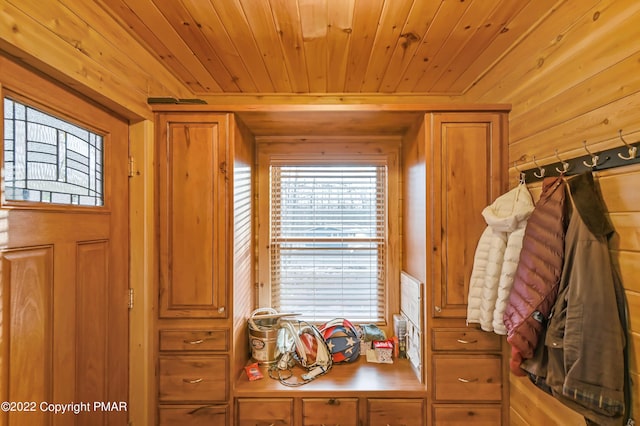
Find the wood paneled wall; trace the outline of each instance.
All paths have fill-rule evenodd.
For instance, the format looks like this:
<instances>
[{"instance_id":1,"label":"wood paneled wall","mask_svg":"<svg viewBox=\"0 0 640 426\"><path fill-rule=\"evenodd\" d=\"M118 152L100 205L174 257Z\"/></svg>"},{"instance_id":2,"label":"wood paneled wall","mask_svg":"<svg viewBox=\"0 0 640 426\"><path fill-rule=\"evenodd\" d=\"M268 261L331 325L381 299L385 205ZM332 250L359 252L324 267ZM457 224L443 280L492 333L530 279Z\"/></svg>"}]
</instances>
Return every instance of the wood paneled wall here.
<instances>
[{"instance_id":1,"label":"wood paneled wall","mask_svg":"<svg viewBox=\"0 0 640 426\"><path fill-rule=\"evenodd\" d=\"M192 97L191 92L162 66L159 61L134 40L109 16L92 2L81 0L41 1L3 0L0 4L0 50L4 50L21 61L42 71L126 117L135 121L144 118L150 119L152 115L146 101L148 96L170 96L180 98Z\"/></svg>"},{"instance_id":2,"label":"wood paneled wall","mask_svg":"<svg viewBox=\"0 0 640 426\"><path fill-rule=\"evenodd\" d=\"M519 46L501 60L464 98L469 102L511 102L509 151L511 187L517 183L517 173L513 165L517 160L520 170L533 168L533 155L540 165L556 162L555 149L564 160L584 155L583 140L593 152L622 145L617 130L622 129L627 142L636 142L640 136L640 3L635 0L560 0L555 10L530 36L520 42ZM635 388L632 395L634 413L640 413L640 382L638 360L640 356L640 285L638 279L640 272L640 200L637 184L640 180L640 166L631 165L596 173L617 235L612 241L611 250L622 274L631 317L629 338L632 361L631 370ZM511 425L583 425L584 419L535 388L524 379L511 376ZM535 197L539 194L540 184L530 185Z\"/></svg>"}]
</instances>

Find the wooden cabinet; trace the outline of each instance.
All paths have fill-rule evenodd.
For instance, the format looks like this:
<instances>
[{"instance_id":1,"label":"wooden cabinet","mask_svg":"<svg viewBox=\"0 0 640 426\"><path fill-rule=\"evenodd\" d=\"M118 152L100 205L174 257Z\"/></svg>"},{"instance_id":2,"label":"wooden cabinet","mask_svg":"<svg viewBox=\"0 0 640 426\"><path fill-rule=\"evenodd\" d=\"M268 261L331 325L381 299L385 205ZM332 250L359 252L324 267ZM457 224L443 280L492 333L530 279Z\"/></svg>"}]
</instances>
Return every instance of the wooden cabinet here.
<instances>
[{"instance_id":1,"label":"wooden cabinet","mask_svg":"<svg viewBox=\"0 0 640 426\"><path fill-rule=\"evenodd\" d=\"M224 425L228 424L229 415L227 406L214 405L196 406L163 406L159 411L159 417L158 426L201 426Z\"/></svg>"},{"instance_id":2,"label":"wooden cabinet","mask_svg":"<svg viewBox=\"0 0 640 426\"><path fill-rule=\"evenodd\" d=\"M404 181L404 225L403 270L424 283L431 293L426 295L425 313L427 317L425 331L428 359L425 359L427 385L430 389L428 423L436 425L487 424L496 425L507 424L508 414L504 400L508 398L508 376L503 359L504 338L466 324L468 290L477 243L486 226L482 211L507 189L507 113L490 112L453 112L425 114L424 121L403 139Z\"/></svg>"},{"instance_id":3,"label":"wooden cabinet","mask_svg":"<svg viewBox=\"0 0 640 426\"><path fill-rule=\"evenodd\" d=\"M504 115L491 113L443 113L430 116L431 136L428 140L429 166L431 173L428 180L427 212L432 212L432 228L428 229L431 258L428 262L433 284L433 303L430 308L434 317L451 318L466 318L468 288L476 245L486 225L480 212L503 192L506 169L506 145L503 141Z\"/></svg>"},{"instance_id":4,"label":"wooden cabinet","mask_svg":"<svg viewBox=\"0 0 640 426\"><path fill-rule=\"evenodd\" d=\"M343 397L337 398L305 397L297 398L239 398L236 402L236 411L237 426L297 425L308 426L419 426L425 425L426 414L425 410L426 400L422 398L373 398Z\"/></svg>"},{"instance_id":5,"label":"wooden cabinet","mask_svg":"<svg viewBox=\"0 0 640 426\"><path fill-rule=\"evenodd\" d=\"M305 426L359 426L358 417L358 398L302 398L302 425Z\"/></svg>"},{"instance_id":6,"label":"wooden cabinet","mask_svg":"<svg viewBox=\"0 0 640 426\"><path fill-rule=\"evenodd\" d=\"M159 314L161 318L223 318L227 317L228 243L229 215L227 119L226 114L196 113L159 114L158 127L160 136L157 149L158 165L158 201L160 266L159 289Z\"/></svg>"},{"instance_id":7,"label":"wooden cabinet","mask_svg":"<svg viewBox=\"0 0 640 426\"><path fill-rule=\"evenodd\" d=\"M370 426L420 426L425 424L425 399L369 399L367 402L367 420L366 424Z\"/></svg>"},{"instance_id":8,"label":"wooden cabinet","mask_svg":"<svg viewBox=\"0 0 640 426\"><path fill-rule=\"evenodd\" d=\"M231 210L229 197L232 174L228 169L229 135L229 117L225 114L174 112L158 114L156 123L158 131L157 150L157 210L159 268L156 331L156 363L157 424L162 425L229 425L232 418L230 410L232 365L233 365L229 304L231 295L230 273L233 265L230 224Z\"/></svg>"},{"instance_id":9,"label":"wooden cabinet","mask_svg":"<svg viewBox=\"0 0 640 426\"><path fill-rule=\"evenodd\" d=\"M278 426L293 425L293 398L241 398L237 400L237 411L236 415L237 421L237 426Z\"/></svg>"}]
</instances>

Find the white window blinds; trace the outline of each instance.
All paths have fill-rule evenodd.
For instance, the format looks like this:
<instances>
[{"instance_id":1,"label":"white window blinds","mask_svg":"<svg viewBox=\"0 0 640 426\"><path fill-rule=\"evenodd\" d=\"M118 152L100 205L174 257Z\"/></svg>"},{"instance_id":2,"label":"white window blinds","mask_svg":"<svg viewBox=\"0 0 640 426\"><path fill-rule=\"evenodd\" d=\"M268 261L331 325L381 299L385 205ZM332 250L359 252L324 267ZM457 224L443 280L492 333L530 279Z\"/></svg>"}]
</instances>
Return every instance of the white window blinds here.
<instances>
[{"instance_id":1,"label":"white window blinds","mask_svg":"<svg viewBox=\"0 0 640 426\"><path fill-rule=\"evenodd\" d=\"M339 316L358 322L384 322L386 223L386 166L277 165L271 167L271 232L270 243L272 307L281 312L302 312L302 319L310 321L325 321Z\"/></svg>"}]
</instances>

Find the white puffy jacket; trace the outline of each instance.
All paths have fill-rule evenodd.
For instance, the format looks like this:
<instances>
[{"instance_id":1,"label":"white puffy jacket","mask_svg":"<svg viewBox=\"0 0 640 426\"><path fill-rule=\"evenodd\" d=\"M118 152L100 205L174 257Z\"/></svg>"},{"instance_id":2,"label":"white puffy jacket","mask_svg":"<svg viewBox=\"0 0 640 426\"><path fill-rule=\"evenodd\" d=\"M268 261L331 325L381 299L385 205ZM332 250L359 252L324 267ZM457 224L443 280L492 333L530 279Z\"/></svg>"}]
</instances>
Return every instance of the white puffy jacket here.
<instances>
[{"instance_id":1,"label":"white puffy jacket","mask_svg":"<svg viewBox=\"0 0 640 426\"><path fill-rule=\"evenodd\" d=\"M481 328L485 331L492 331L503 335L507 333L503 320L503 315L507 304L522 246L522 241L527 220L534 208L533 200L525 184L520 185L499 197L489 206L484 209L482 214L488 225L481 236L475 252L474 263L470 280L468 302L467 323L480 323Z\"/></svg>"}]
</instances>

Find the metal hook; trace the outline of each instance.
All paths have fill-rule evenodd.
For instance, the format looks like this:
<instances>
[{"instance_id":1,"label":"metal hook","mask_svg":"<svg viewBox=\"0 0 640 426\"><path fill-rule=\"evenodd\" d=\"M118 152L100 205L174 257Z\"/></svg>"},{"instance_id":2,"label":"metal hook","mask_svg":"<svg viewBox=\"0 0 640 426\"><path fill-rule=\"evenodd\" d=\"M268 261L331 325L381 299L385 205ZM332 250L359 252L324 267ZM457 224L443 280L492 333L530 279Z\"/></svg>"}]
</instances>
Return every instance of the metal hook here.
<instances>
[{"instance_id":1,"label":"metal hook","mask_svg":"<svg viewBox=\"0 0 640 426\"><path fill-rule=\"evenodd\" d=\"M545 175L545 169L539 166L537 162L536 161L535 154L533 157L533 161L537 168L538 168L540 172L538 175L538 172L534 172L534 176L540 179L544 177Z\"/></svg>"},{"instance_id":2,"label":"metal hook","mask_svg":"<svg viewBox=\"0 0 640 426\"><path fill-rule=\"evenodd\" d=\"M570 164L564 161L559 157L558 151L556 148L555 153L555 154L558 159L562 165L563 167L563 169L561 170L556 167L556 171L561 174L565 173L569 170L570 166Z\"/></svg>"},{"instance_id":3,"label":"metal hook","mask_svg":"<svg viewBox=\"0 0 640 426\"><path fill-rule=\"evenodd\" d=\"M517 161L514 161L514 167L519 174L519 184L526 184L526 174L518 168L517 163Z\"/></svg>"},{"instance_id":4,"label":"metal hook","mask_svg":"<svg viewBox=\"0 0 640 426\"><path fill-rule=\"evenodd\" d=\"M599 156L597 155L592 154L589 149L588 149L586 140L584 140L583 143L584 148L586 151L591 157L591 163L587 163L586 161L583 161L583 164L587 167L591 168L595 168L598 164Z\"/></svg>"},{"instance_id":5,"label":"metal hook","mask_svg":"<svg viewBox=\"0 0 640 426\"><path fill-rule=\"evenodd\" d=\"M625 140L622 135L622 129L619 129L619 137L628 149L629 156L624 156L620 153L618 153L618 156L622 159L627 160L631 160L635 158L637 154L637 147L629 145Z\"/></svg>"}]
</instances>

